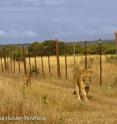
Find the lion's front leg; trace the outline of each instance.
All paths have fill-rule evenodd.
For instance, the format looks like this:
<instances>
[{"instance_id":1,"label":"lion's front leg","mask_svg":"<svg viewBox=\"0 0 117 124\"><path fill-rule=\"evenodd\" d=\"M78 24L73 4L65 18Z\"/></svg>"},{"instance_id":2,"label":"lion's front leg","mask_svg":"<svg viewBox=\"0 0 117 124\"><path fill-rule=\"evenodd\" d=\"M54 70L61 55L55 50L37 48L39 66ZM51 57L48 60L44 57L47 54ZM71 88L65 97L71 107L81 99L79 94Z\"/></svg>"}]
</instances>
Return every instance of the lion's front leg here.
<instances>
[{"instance_id":1,"label":"lion's front leg","mask_svg":"<svg viewBox=\"0 0 117 124\"><path fill-rule=\"evenodd\" d=\"M90 91L90 86L85 86L85 91L88 98L89 89Z\"/></svg>"},{"instance_id":2,"label":"lion's front leg","mask_svg":"<svg viewBox=\"0 0 117 124\"><path fill-rule=\"evenodd\" d=\"M80 90L78 84L76 82L76 86L77 98L80 102L81 101L80 92Z\"/></svg>"},{"instance_id":3,"label":"lion's front leg","mask_svg":"<svg viewBox=\"0 0 117 124\"><path fill-rule=\"evenodd\" d=\"M86 91L85 90L85 84L81 89L81 94L83 98L84 102L89 102Z\"/></svg>"}]
</instances>

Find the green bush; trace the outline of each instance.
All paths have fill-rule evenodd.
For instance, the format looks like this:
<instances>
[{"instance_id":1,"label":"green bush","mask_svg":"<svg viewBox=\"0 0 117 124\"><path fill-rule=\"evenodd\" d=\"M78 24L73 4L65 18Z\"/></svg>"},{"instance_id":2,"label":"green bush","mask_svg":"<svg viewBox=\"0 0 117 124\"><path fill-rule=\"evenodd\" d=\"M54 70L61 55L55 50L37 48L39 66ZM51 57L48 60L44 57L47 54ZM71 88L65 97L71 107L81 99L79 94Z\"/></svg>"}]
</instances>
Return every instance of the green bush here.
<instances>
[{"instance_id":1,"label":"green bush","mask_svg":"<svg viewBox=\"0 0 117 124\"><path fill-rule=\"evenodd\" d=\"M13 50L10 56L11 58L16 60L17 61L24 61L23 53L22 52L18 52L16 49L14 52Z\"/></svg>"}]
</instances>

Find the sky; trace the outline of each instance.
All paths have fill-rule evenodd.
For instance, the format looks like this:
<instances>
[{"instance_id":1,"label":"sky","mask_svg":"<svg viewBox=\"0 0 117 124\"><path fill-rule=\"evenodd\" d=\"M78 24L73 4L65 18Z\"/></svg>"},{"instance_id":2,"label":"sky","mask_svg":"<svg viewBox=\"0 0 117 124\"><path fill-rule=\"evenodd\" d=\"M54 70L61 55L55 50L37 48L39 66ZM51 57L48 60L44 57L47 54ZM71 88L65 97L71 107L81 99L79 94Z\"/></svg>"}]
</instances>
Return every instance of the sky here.
<instances>
[{"instance_id":1,"label":"sky","mask_svg":"<svg viewBox=\"0 0 117 124\"><path fill-rule=\"evenodd\" d=\"M0 44L19 43L28 43L34 41L39 41L51 39L58 39L66 41L73 41L92 40L96 40L100 38L105 39L114 39L114 32L117 31L117 0L0 0Z\"/></svg>"}]
</instances>

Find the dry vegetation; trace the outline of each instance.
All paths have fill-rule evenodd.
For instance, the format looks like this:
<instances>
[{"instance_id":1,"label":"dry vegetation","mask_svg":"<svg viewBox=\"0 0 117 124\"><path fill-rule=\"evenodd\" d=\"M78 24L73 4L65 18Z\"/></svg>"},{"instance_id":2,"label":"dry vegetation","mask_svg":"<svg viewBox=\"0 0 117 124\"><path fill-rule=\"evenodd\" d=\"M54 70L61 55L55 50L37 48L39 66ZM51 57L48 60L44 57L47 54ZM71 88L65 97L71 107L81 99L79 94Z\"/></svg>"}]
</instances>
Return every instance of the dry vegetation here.
<instances>
[{"instance_id":1,"label":"dry vegetation","mask_svg":"<svg viewBox=\"0 0 117 124\"><path fill-rule=\"evenodd\" d=\"M99 60L98 56L93 56L94 59L92 67L93 73L93 84L91 88L91 90L89 94L90 102L89 104L79 103L76 99L72 94L72 93L74 89L74 84L72 80L73 70L73 57L69 57L68 60L68 70L69 80L64 79L64 57L61 57L62 79L59 79L53 76L56 74L56 63L55 57L51 57L52 74L53 74L51 78L47 77L48 70L47 59L45 56L44 61L46 75L47 79L37 78L33 78L31 82L33 87L29 88L24 87L24 83L27 79L18 75L18 73L14 76L7 74L1 74L0 77L0 94L1 92L0 101L0 116L5 116L9 115L10 116L35 116L33 115L39 116L46 117L46 120L42 121L29 121L21 122L23 121L11 122L19 124L24 123L30 123L35 124L33 123L46 124L113 124L117 123L117 86L116 88L117 79L116 81L117 75L117 65L112 63L107 63L105 59L105 57L103 57L103 85L101 88L99 85ZM84 66L82 62L83 61L82 57L77 57L77 65ZM40 63L41 63L40 58L37 59L38 67L42 68ZM4 124L11 123L8 121L0 121L1 124L6 123ZM33 60L32 58L32 63L34 63Z\"/></svg>"}]
</instances>

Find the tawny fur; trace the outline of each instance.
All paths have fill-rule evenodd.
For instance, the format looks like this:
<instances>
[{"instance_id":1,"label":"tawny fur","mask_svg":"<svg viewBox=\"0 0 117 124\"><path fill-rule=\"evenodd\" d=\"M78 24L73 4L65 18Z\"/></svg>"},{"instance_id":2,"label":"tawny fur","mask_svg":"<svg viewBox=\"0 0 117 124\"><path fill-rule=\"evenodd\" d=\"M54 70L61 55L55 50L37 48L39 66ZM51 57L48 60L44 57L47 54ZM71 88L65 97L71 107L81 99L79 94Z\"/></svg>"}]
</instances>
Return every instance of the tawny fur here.
<instances>
[{"instance_id":1,"label":"tawny fur","mask_svg":"<svg viewBox=\"0 0 117 124\"><path fill-rule=\"evenodd\" d=\"M74 95L77 95L78 100L86 102L88 101L88 94L90 87L91 80L92 74L91 70L87 69L83 69L85 70L79 70L75 71L74 75L73 79L74 78L75 85L76 87L76 91L73 92Z\"/></svg>"}]
</instances>

